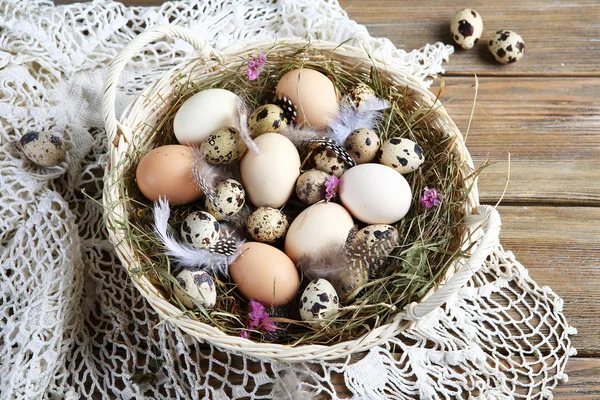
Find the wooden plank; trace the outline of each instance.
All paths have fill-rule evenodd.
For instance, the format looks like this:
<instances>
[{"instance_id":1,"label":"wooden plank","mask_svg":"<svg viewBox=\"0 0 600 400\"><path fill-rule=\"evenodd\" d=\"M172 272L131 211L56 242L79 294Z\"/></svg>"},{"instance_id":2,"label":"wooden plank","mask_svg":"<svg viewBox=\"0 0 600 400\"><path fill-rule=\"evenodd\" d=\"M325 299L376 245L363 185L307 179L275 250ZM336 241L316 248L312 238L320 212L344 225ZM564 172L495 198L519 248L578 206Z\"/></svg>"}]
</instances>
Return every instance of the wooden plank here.
<instances>
[{"instance_id":1,"label":"wooden plank","mask_svg":"<svg viewBox=\"0 0 600 400\"><path fill-rule=\"evenodd\" d=\"M499 207L502 220L501 242L506 250L512 251L519 262L528 268L531 277L541 286L547 285L564 299L564 310L570 324L576 327L580 333L573 338L573 344L581 354L600 355L600 256L600 208L582 207Z\"/></svg>"},{"instance_id":2,"label":"wooden plank","mask_svg":"<svg viewBox=\"0 0 600 400\"><path fill-rule=\"evenodd\" d=\"M449 31L449 24L454 14L462 8L469 7L478 11L484 19L484 30L481 41L470 51L457 50L446 67L447 73L459 75L476 72L480 75L513 75L517 74L576 75L600 76L600 65L597 61L600 54L600 41L595 39L600 28L600 5L594 0L572 2L560 1L528 1L512 0L500 2L492 2L481 0L460 4L450 0L426 3L410 1L385 0L367 3L360 0L340 0L340 4L347 12L349 17L366 26L372 36L389 38L397 47L409 51L430 43L441 41L448 44L453 44ZM520 34L526 42L526 52L523 60L509 66L497 64L487 49L487 40L498 29L510 29Z\"/></svg>"}]
</instances>

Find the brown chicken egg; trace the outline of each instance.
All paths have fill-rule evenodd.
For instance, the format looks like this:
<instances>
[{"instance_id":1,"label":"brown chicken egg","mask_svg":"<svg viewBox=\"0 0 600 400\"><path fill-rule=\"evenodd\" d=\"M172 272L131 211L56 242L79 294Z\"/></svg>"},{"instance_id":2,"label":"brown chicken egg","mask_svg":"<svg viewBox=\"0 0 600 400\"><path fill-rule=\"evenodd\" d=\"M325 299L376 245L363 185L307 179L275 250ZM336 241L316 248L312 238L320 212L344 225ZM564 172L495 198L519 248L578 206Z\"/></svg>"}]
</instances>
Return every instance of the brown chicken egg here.
<instances>
[{"instance_id":1,"label":"brown chicken egg","mask_svg":"<svg viewBox=\"0 0 600 400\"><path fill-rule=\"evenodd\" d=\"M144 196L152 201L157 201L160 196L165 196L171 205L178 205L192 202L200 198L203 193L194 180L191 169L193 158L191 148L187 146L179 145L166 145L154 149L143 156L138 165L136 171L136 180L139 188Z\"/></svg>"},{"instance_id":2,"label":"brown chicken egg","mask_svg":"<svg viewBox=\"0 0 600 400\"><path fill-rule=\"evenodd\" d=\"M295 110L295 115L294 122L303 127L310 126L316 129L324 129L334 119L338 112L339 107L338 102L338 94L331 80L325 75L315 70L307 68L291 70L283 75L276 87L276 95L278 104L284 104L283 110L289 112L289 102L294 110L291 112L292 116Z\"/></svg>"}]
</instances>

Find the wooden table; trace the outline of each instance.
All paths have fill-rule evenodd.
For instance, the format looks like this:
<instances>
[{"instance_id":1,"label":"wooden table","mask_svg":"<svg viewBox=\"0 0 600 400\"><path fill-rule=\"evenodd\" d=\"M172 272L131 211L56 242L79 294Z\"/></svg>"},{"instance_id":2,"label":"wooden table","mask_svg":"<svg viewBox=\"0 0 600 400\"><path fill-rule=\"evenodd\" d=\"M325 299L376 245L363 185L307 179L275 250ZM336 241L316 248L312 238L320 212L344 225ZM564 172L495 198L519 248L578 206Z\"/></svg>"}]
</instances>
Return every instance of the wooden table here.
<instances>
[{"instance_id":1,"label":"wooden table","mask_svg":"<svg viewBox=\"0 0 600 400\"><path fill-rule=\"evenodd\" d=\"M457 50L446 66L445 88L441 99L461 130L466 129L472 105L474 74L479 77L479 90L475 114L467 144L477 164L488 157L496 163L483 174L480 181L480 192L483 203L496 203L504 189L507 177L508 157L510 152L510 181L500 209L503 222L501 239L506 249L512 250L538 283L552 287L565 301L565 311L571 324L580 330L573 342L579 353L568 364L569 382L558 386L554 399L600 399L600 5L597 0L577 1L538 1L508 0L501 2L469 1L460 4L452 1L430 2L383 0L372 1L340 0L351 18L366 26L373 36L389 38L397 47L408 51L439 40L450 44L449 21L461 7L473 7L484 17L483 41L471 51ZM497 64L485 46L486 39L498 29L511 29L521 34L527 45L524 60L508 66ZM158 5L161 0L127 0L128 5Z\"/></svg>"}]
</instances>

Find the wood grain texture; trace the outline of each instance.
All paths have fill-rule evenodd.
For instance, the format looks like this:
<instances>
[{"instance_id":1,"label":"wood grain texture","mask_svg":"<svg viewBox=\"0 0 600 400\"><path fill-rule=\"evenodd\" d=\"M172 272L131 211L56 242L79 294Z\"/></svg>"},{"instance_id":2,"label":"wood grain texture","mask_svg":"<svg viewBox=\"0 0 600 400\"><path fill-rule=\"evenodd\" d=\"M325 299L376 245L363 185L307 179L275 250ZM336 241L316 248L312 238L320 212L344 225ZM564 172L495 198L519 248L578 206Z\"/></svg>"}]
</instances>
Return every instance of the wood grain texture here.
<instances>
[{"instance_id":1,"label":"wood grain texture","mask_svg":"<svg viewBox=\"0 0 600 400\"><path fill-rule=\"evenodd\" d=\"M600 7L596 0L576 1L510 1L494 2L481 0L458 3L451 0L428 2L385 0L380 1L340 0L342 6L351 18L366 25L372 36L387 37L398 47L408 51L421 47L425 43L441 42L452 44L449 27L450 22L456 12L465 7L473 8L483 16L484 30L481 41L470 51L457 50L446 70L449 75L463 75L477 71L479 75L557 75L572 76L577 75L600 76L600 65L597 60L600 53L600 42L597 34L600 29ZM524 38L526 49L524 58L516 64L504 66L495 62L486 45L490 36L499 29L514 30Z\"/></svg>"}]
</instances>

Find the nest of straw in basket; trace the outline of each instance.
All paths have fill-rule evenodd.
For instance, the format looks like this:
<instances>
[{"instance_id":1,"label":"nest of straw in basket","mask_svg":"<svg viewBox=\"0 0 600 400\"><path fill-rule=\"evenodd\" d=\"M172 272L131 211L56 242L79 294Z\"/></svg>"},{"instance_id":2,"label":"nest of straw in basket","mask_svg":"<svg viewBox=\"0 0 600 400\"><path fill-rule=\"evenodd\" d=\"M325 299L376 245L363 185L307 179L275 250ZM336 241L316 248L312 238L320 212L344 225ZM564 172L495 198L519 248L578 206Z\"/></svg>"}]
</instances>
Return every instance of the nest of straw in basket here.
<instances>
[{"instance_id":1,"label":"nest of straw in basket","mask_svg":"<svg viewBox=\"0 0 600 400\"><path fill-rule=\"evenodd\" d=\"M406 177L413 191L412 205L408 214L396 224L401 241L390 255L388 265L381 277L371 280L361 288L361 295L342 307L334 320L325 325L309 325L293 317L273 318L274 322L286 323L287 335L279 342L287 345L328 344L358 338L370 330L385 324L408 303L418 301L439 284L468 249L465 243L468 239L462 226L463 218L468 210L465 205L478 171L469 171L466 158L457 145L457 137L445 130L448 115L438 102L424 101L424 96L398 79L398 75L373 67L366 53L363 60L336 57L335 51L322 51L308 44L303 46L292 44L278 43L263 49L267 60L257 81L249 81L247 75L248 59L258 51L252 48L245 53L212 60L211 73L197 73L193 64L172 78L173 91L169 97L158 96L147 100L156 107L158 114L154 124L140 124L128 156L122 159L123 164L112 168L122 172L117 181L122 195L118 203L106 205L107 215L111 215L111 206L125 206L127 214L110 222L124 231L139 266L129 271L132 275L146 275L164 298L183 309L186 316L218 328L225 334L237 336L246 326L248 300L242 297L228 277L216 274L217 301L215 307L209 310L198 307L189 310L172 294L177 283L173 276L174 263L164 253L163 246L152 230L152 203L141 194L135 182L135 170L140 157L155 146L174 143L173 119L180 105L193 94L208 88L222 88L237 93L252 109L272 101L278 79L287 71L301 67L315 69L328 75L340 93L346 93L356 84L365 83L390 104L376 130L382 139L397 137L409 138L421 146L426 160L422 167ZM433 187L444 196L441 204L433 209L424 209L418 202L426 187ZM173 207L170 223L177 227L195 205ZM289 216L297 215L301 210L290 206L286 211ZM257 342L270 340L257 333L250 337Z\"/></svg>"}]
</instances>

